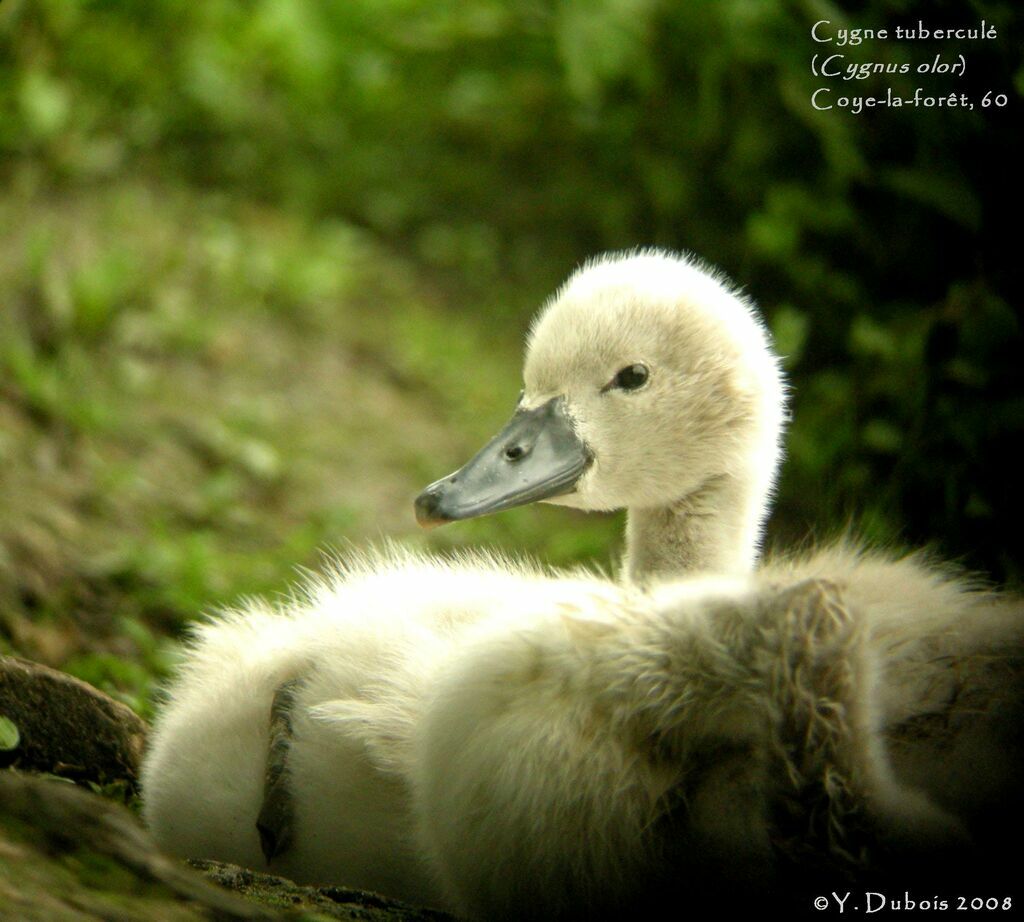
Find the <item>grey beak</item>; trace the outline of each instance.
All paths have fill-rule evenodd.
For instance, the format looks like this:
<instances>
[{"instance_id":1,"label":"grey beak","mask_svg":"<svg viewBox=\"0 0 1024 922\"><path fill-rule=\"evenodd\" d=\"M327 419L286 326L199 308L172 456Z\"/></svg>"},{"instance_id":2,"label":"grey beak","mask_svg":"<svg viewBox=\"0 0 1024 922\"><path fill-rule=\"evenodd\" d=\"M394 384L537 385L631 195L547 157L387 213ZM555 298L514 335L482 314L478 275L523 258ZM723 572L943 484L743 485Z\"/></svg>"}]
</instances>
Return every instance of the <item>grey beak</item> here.
<instances>
[{"instance_id":1,"label":"grey beak","mask_svg":"<svg viewBox=\"0 0 1024 922\"><path fill-rule=\"evenodd\" d=\"M574 432L562 396L533 409L517 411L508 423L482 450L460 469L428 486L415 500L416 519L422 527L429 527L451 521L475 517L571 492L592 461L592 454Z\"/></svg>"}]
</instances>

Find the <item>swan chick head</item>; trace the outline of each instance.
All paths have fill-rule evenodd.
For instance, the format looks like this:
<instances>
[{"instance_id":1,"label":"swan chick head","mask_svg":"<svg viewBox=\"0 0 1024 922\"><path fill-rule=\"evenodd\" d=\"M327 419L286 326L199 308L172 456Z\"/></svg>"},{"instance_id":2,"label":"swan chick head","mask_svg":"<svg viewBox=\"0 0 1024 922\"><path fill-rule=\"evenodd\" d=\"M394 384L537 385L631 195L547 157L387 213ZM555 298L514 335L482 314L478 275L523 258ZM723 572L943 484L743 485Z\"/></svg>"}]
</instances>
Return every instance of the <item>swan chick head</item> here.
<instances>
[{"instance_id":1,"label":"swan chick head","mask_svg":"<svg viewBox=\"0 0 1024 922\"><path fill-rule=\"evenodd\" d=\"M734 476L766 494L777 470L784 406L784 389L779 364L756 310L718 275L689 257L658 251L643 251L603 256L580 267L542 309L532 325L526 349L523 393L512 421L462 469L428 487L416 502L422 525L468 517L542 499L591 511L665 506L699 491L703 485L723 476Z\"/></svg>"}]
</instances>

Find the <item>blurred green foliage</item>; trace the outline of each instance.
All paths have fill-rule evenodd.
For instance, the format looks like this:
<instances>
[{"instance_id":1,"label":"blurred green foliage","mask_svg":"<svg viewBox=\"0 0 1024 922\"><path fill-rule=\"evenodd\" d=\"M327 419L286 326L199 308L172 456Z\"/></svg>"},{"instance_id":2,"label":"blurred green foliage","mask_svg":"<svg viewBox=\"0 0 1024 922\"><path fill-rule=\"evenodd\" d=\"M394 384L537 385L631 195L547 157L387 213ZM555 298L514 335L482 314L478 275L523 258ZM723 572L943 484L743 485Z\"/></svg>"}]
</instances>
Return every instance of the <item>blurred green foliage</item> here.
<instances>
[{"instance_id":1,"label":"blurred green foliage","mask_svg":"<svg viewBox=\"0 0 1024 922\"><path fill-rule=\"evenodd\" d=\"M71 440L118 438L123 449L90 468L95 497L117 492L145 509L143 529L108 543L91 579L126 586L136 613L172 612L171 621L238 593L282 584L285 559L308 561L317 545L386 530L355 502L366 490L339 482L319 504L300 453L318 445L343 471L398 459L408 483L426 483L463 459L512 406L522 331L535 307L582 258L602 250L652 244L695 251L744 285L765 311L793 383L793 419L771 536L783 544L847 524L878 541L927 542L1000 580L1022 580L1020 446L1024 417L1018 215L1023 10L1014 0L862 0L840 5L821 0L204 0L4 0L0 5L0 180L10 196L6 221L32 227L9 256L0 311L0 382L32 425ZM174 390L236 360L255 317L269 317L270 338L282 349L329 343L362 378L385 381L406 401L391 428L409 434L422 396L460 436L436 451L394 442L365 457L359 447L383 436L366 421L329 438L336 417L312 415L320 436L304 435L289 412L265 413L261 393L224 400L208 418ZM891 75L849 83L849 92L999 91L1010 97L1002 109L814 111L810 26L819 18L850 26L995 24L1000 39L968 46L966 79ZM434 546L486 541L516 546L557 562L607 557L616 523L528 510L438 533ZM150 497L126 446L153 439L183 444L186 472L165 500ZM920 62L947 46L871 43L843 50L852 61ZM144 682L90 650L75 666L134 695ZM262 384L275 390L305 374L302 355ZM159 671L161 657L136 636L133 647L148 669ZM67 593L33 593L42 612L67 603ZM84 196L107 203L80 215L59 208ZM87 224L102 244L75 248L75 229ZM389 486L377 499L406 511L407 495ZM130 180L156 192L115 192ZM42 201L58 215L32 219Z\"/></svg>"}]
</instances>

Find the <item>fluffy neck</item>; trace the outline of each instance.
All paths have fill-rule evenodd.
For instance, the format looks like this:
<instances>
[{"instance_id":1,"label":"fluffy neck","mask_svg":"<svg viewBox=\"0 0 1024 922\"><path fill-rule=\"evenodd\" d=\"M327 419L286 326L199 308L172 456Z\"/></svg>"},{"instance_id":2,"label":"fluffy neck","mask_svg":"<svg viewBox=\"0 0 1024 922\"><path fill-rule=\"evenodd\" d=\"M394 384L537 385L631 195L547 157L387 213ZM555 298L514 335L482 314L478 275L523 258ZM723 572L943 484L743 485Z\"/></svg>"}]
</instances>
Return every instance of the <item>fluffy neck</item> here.
<instances>
[{"instance_id":1,"label":"fluffy neck","mask_svg":"<svg viewBox=\"0 0 1024 922\"><path fill-rule=\"evenodd\" d=\"M628 580L638 584L703 572L727 575L748 573L756 563L763 520L766 513L770 480L759 483L733 475L722 474L705 481L697 490L664 507L630 509L627 517L625 570Z\"/></svg>"}]
</instances>

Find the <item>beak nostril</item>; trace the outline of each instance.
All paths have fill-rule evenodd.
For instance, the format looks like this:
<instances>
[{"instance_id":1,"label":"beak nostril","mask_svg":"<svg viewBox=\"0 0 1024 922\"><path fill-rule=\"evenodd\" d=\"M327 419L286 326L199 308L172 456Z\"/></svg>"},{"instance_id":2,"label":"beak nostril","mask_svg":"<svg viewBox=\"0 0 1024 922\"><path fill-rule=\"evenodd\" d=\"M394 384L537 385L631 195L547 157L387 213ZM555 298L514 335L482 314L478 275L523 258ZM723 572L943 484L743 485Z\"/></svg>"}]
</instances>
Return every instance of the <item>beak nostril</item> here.
<instances>
[{"instance_id":1,"label":"beak nostril","mask_svg":"<svg viewBox=\"0 0 1024 922\"><path fill-rule=\"evenodd\" d=\"M514 462L520 459L526 454L526 450L520 445L512 445L505 448L504 453L504 457L507 461Z\"/></svg>"}]
</instances>

